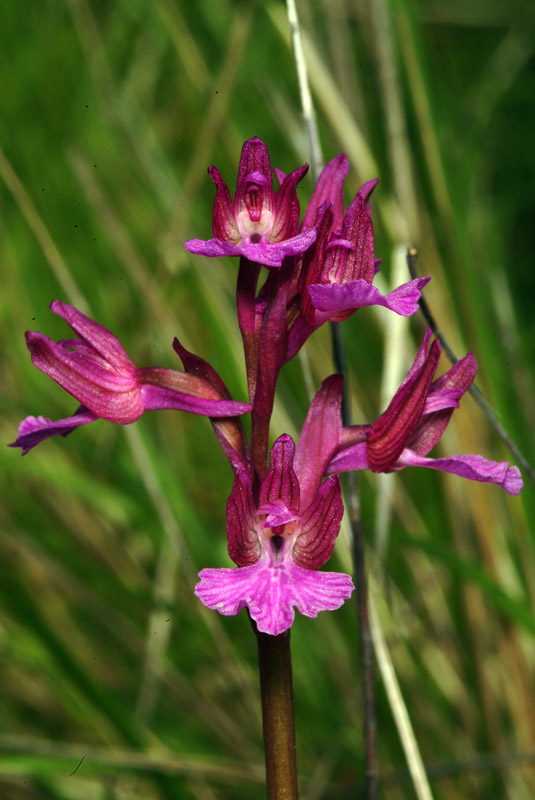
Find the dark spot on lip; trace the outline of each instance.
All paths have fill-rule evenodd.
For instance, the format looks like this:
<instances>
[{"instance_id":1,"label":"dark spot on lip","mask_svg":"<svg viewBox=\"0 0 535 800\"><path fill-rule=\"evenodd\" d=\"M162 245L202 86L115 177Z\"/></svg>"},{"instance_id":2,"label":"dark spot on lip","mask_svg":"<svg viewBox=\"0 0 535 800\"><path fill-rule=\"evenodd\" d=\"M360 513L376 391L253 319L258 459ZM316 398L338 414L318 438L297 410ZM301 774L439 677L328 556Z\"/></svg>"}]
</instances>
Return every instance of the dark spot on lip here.
<instances>
[{"instance_id":1,"label":"dark spot on lip","mask_svg":"<svg viewBox=\"0 0 535 800\"><path fill-rule=\"evenodd\" d=\"M271 537L271 544L273 549L275 553L279 553L284 543L284 540L282 536L278 535L275 535Z\"/></svg>"}]
</instances>

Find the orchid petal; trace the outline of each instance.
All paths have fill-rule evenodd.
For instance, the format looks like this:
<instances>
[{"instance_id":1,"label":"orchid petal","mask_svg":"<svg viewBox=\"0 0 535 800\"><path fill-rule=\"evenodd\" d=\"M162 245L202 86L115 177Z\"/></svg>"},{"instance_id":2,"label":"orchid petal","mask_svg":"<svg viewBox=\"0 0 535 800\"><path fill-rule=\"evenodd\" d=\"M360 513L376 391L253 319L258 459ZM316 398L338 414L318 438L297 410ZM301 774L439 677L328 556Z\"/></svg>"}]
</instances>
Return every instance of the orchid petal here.
<instances>
[{"instance_id":1,"label":"orchid petal","mask_svg":"<svg viewBox=\"0 0 535 800\"><path fill-rule=\"evenodd\" d=\"M293 551L293 561L299 566L309 569L318 569L325 564L332 554L344 511L341 492L340 480L338 476L333 476L323 483L318 492L315 501L309 506L302 519L302 526L303 532L297 538Z\"/></svg>"},{"instance_id":2,"label":"orchid petal","mask_svg":"<svg viewBox=\"0 0 535 800\"><path fill-rule=\"evenodd\" d=\"M233 244L229 242L216 239L207 240L191 239L185 242L184 246L189 252L210 257L237 256L244 256L249 260L273 268L280 267L285 257L299 254L308 249L315 240L316 236L315 228L289 239L273 243L268 242Z\"/></svg>"},{"instance_id":3,"label":"orchid petal","mask_svg":"<svg viewBox=\"0 0 535 800\"><path fill-rule=\"evenodd\" d=\"M342 427L341 422L341 405L343 377L339 375L333 375L326 379L312 401L298 443L294 463L294 467L299 481L302 508L307 508L315 498L327 465L341 442Z\"/></svg>"},{"instance_id":4,"label":"orchid petal","mask_svg":"<svg viewBox=\"0 0 535 800\"><path fill-rule=\"evenodd\" d=\"M29 416L22 421L19 426L17 439L7 446L14 447L20 447L24 456L27 453L34 447L41 442L53 436L57 435L66 436L78 427L96 420L100 417L81 406L75 414L71 417L59 420L54 422L49 419L42 416L37 417Z\"/></svg>"},{"instance_id":5,"label":"orchid petal","mask_svg":"<svg viewBox=\"0 0 535 800\"><path fill-rule=\"evenodd\" d=\"M300 208L296 192L296 187L308 171L308 164L305 164L285 177L276 196L276 205L277 209L270 238L272 242L278 242L292 237L298 232Z\"/></svg>"},{"instance_id":6,"label":"orchid petal","mask_svg":"<svg viewBox=\"0 0 535 800\"><path fill-rule=\"evenodd\" d=\"M247 472L238 470L235 475L233 487L227 502L227 535L229 556L238 566L245 567L255 563L259 559L261 551L258 535L256 531L254 517L255 511L252 493L251 478Z\"/></svg>"},{"instance_id":7,"label":"orchid petal","mask_svg":"<svg viewBox=\"0 0 535 800\"><path fill-rule=\"evenodd\" d=\"M455 405L454 401L447 403L448 397L461 397L469 388L472 383L477 370L477 361L470 351L465 357L454 364L449 371L436 380L431 385L421 421L417 426L411 439L407 442L407 446L419 455L426 456L432 449L441 437L450 420ZM441 400L446 401L442 409L438 407Z\"/></svg>"},{"instance_id":8,"label":"orchid petal","mask_svg":"<svg viewBox=\"0 0 535 800\"><path fill-rule=\"evenodd\" d=\"M92 350L97 352L107 363L119 370L132 367L132 363L120 342L108 329L88 317L74 307L55 299L50 306L51 310L66 321L70 326Z\"/></svg>"},{"instance_id":9,"label":"orchid petal","mask_svg":"<svg viewBox=\"0 0 535 800\"><path fill-rule=\"evenodd\" d=\"M259 501L260 505L280 499L287 508L299 510L300 504L300 489L298 480L293 467L293 460L295 452L295 445L291 437L287 434L283 434L276 441L271 449L270 466L261 484Z\"/></svg>"},{"instance_id":10,"label":"orchid petal","mask_svg":"<svg viewBox=\"0 0 535 800\"><path fill-rule=\"evenodd\" d=\"M320 611L338 609L351 594L354 588L351 578L344 574L308 570L291 563L272 568L265 558L251 566L231 569L204 569L199 574L200 580L194 592L204 605L227 616L237 614L244 605L248 607L252 618L256 621L259 631L275 636L282 633L291 627L295 617L294 606L304 615L315 618Z\"/></svg>"},{"instance_id":11,"label":"orchid petal","mask_svg":"<svg viewBox=\"0 0 535 800\"><path fill-rule=\"evenodd\" d=\"M408 466L425 467L455 474L474 481L495 483L503 488L509 494L518 495L524 484L519 469L515 466L510 466L508 462L497 462L488 460L479 455L457 455L445 458L434 459L420 456L410 449L406 448L398 459L395 467L404 467Z\"/></svg>"},{"instance_id":12,"label":"orchid petal","mask_svg":"<svg viewBox=\"0 0 535 800\"><path fill-rule=\"evenodd\" d=\"M218 170L213 166L208 169L209 174L216 185L216 195L214 201L212 227L213 234L216 239L228 241L232 243L238 243L241 239L234 213L234 205L227 185L223 180Z\"/></svg>"},{"instance_id":13,"label":"orchid petal","mask_svg":"<svg viewBox=\"0 0 535 800\"><path fill-rule=\"evenodd\" d=\"M141 386L141 396L144 410L154 410L173 409L210 417L232 417L249 412L253 406L249 404L231 400L200 397L184 392L179 392L175 389L158 386L145 385Z\"/></svg>"},{"instance_id":14,"label":"orchid petal","mask_svg":"<svg viewBox=\"0 0 535 800\"><path fill-rule=\"evenodd\" d=\"M302 231L314 227L317 211L327 199L332 204L334 217L330 228L337 230L341 228L344 214L343 184L348 173L348 160L346 155L342 153L330 161L323 169L317 181L310 201L306 210L301 228Z\"/></svg>"},{"instance_id":15,"label":"orchid petal","mask_svg":"<svg viewBox=\"0 0 535 800\"><path fill-rule=\"evenodd\" d=\"M326 475L364 469L369 469L367 450L367 442L359 442L359 443L343 449L334 456L329 463L325 472Z\"/></svg>"},{"instance_id":16,"label":"orchid petal","mask_svg":"<svg viewBox=\"0 0 535 800\"><path fill-rule=\"evenodd\" d=\"M427 278L419 278L400 286L386 296L381 295L378 289L364 280L360 279L340 285L335 283L329 284L312 284L307 287L313 307L323 312L327 312L333 316L346 311L354 311L362 307L373 305L381 305L393 311L402 316L409 316L417 311L422 287L431 279Z\"/></svg>"},{"instance_id":17,"label":"orchid petal","mask_svg":"<svg viewBox=\"0 0 535 800\"><path fill-rule=\"evenodd\" d=\"M134 366L130 363L121 371L107 367L101 361L80 353L68 351L61 345L38 333L27 332L26 341L31 354L32 363L56 382L76 399L99 417L109 421L124 424L136 421L143 412L143 404Z\"/></svg>"},{"instance_id":18,"label":"orchid petal","mask_svg":"<svg viewBox=\"0 0 535 800\"><path fill-rule=\"evenodd\" d=\"M439 340L434 340L426 361L416 373L412 374L410 381L404 382L398 389L385 412L373 423L368 440L368 463L373 472L384 472L391 468L406 445L420 420L430 385L440 358L441 346Z\"/></svg>"}]
</instances>

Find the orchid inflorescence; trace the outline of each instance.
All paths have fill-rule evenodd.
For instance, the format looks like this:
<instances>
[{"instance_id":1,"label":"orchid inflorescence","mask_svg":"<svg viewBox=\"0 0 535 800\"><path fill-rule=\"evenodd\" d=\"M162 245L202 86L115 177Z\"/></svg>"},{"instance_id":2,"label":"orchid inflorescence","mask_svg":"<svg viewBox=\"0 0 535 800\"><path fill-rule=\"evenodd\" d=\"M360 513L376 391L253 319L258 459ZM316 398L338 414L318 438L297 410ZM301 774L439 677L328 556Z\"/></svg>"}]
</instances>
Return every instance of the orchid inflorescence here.
<instances>
[{"instance_id":1,"label":"orchid inflorescence","mask_svg":"<svg viewBox=\"0 0 535 800\"><path fill-rule=\"evenodd\" d=\"M434 380L442 348L428 328L411 368L384 412L372 424L343 426L341 414L342 376L328 376L312 401L297 444L285 433L274 442L268 459L270 422L280 368L297 354L310 335L325 322L343 320L364 306L381 305L403 316L413 315L428 277L409 281L383 296L372 283L381 263L375 257L370 197L377 181L364 183L344 214L343 188L349 165L345 155L338 155L323 169L301 222L296 187L307 171L307 164L287 175L275 169L280 188L275 192L268 150L258 137L243 144L234 199L216 167L208 169L216 187L211 240L191 239L184 244L188 252L211 257L240 256L237 286L237 313L244 349L250 403L233 401L222 379L209 363L186 350L176 338L173 344L185 370L135 366L113 333L72 307L55 300L50 308L70 325L78 338L55 342L40 333L28 332L26 338L33 364L54 379L81 404L72 416L55 422L41 416L23 419L14 445L26 453L42 441L98 419L121 424L133 423L148 409L175 409L209 417L234 473L234 484L227 503L228 552L236 567L202 569L195 593L207 607L232 616L246 605L260 632L278 636L292 625L295 607L309 617L340 607L355 588L349 575L319 571L331 556L344 512L338 473L364 469L383 474L414 466L449 472L473 480L498 484L509 494L518 494L523 484L518 468L472 455L428 458L474 378L478 364L471 352ZM239 416L252 412L251 438L248 442ZM257 289L262 266L269 270L261 289Z\"/></svg>"}]
</instances>

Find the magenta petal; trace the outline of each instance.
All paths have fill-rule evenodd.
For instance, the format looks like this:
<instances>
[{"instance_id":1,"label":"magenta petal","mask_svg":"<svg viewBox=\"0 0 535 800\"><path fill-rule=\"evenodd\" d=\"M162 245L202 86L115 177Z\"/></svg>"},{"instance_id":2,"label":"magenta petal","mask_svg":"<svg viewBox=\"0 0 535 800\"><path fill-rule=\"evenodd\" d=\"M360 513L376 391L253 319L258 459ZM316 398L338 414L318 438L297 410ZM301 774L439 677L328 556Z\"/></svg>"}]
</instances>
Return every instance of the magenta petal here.
<instances>
[{"instance_id":1,"label":"magenta petal","mask_svg":"<svg viewBox=\"0 0 535 800\"><path fill-rule=\"evenodd\" d=\"M261 506L270 502L281 500L288 509L300 510L300 486L293 467L293 460L295 452L295 445L291 437L287 434L282 434L273 445L270 456L270 466L261 484L259 499Z\"/></svg>"},{"instance_id":2,"label":"magenta petal","mask_svg":"<svg viewBox=\"0 0 535 800\"><path fill-rule=\"evenodd\" d=\"M333 457L327 467L325 474L330 475L338 473L369 468L367 452L367 442L363 441L342 450Z\"/></svg>"},{"instance_id":3,"label":"magenta petal","mask_svg":"<svg viewBox=\"0 0 535 800\"><path fill-rule=\"evenodd\" d=\"M306 164L285 177L276 196L276 212L272 230L270 236L271 240L275 242L287 239L293 236L297 233L299 223L300 207L296 192L297 183L300 182L308 170L308 165Z\"/></svg>"},{"instance_id":4,"label":"magenta petal","mask_svg":"<svg viewBox=\"0 0 535 800\"><path fill-rule=\"evenodd\" d=\"M465 478L481 482L490 482L499 485L509 494L518 495L524 484L519 469L515 466L510 466L508 462L496 462L488 460L479 455L458 455L450 457L436 459L419 456L408 448L403 451L396 463L395 467L417 466L430 468L455 474Z\"/></svg>"},{"instance_id":5,"label":"magenta petal","mask_svg":"<svg viewBox=\"0 0 535 800\"><path fill-rule=\"evenodd\" d=\"M440 358L441 348L439 341L435 340L431 346L427 360L417 372L410 371L411 379L403 382L396 392L388 407L373 424L368 439L368 463L373 472L387 472L394 466L399 456L408 444L421 418L430 385Z\"/></svg>"},{"instance_id":6,"label":"magenta petal","mask_svg":"<svg viewBox=\"0 0 535 800\"><path fill-rule=\"evenodd\" d=\"M301 492L301 506L304 510L313 502L330 459L341 443L342 430L341 415L341 405L343 377L339 375L333 375L326 379L312 401L298 443L294 464Z\"/></svg>"},{"instance_id":7,"label":"magenta petal","mask_svg":"<svg viewBox=\"0 0 535 800\"><path fill-rule=\"evenodd\" d=\"M316 234L315 228L290 239L275 243L263 242L236 245L217 239L211 239L206 241L197 239L191 239L185 242L184 246L189 252L210 257L237 256L244 256L250 261L269 267L280 267L285 257L302 253L315 242Z\"/></svg>"},{"instance_id":8,"label":"magenta petal","mask_svg":"<svg viewBox=\"0 0 535 800\"><path fill-rule=\"evenodd\" d=\"M319 177L304 216L301 230L306 230L314 226L318 209L327 200L332 203L334 217L331 225L334 230L341 229L344 213L343 185L348 172L348 160L346 154L340 154L329 162L323 169Z\"/></svg>"},{"instance_id":9,"label":"magenta petal","mask_svg":"<svg viewBox=\"0 0 535 800\"><path fill-rule=\"evenodd\" d=\"M303 531L296 541L293 552L293 557L296 564L305 568L317 570L326 563L332 553L339 530L344 511L339 476L330 477L321 485L316 498L303 515L302 524Z\"/></svg>"},{"instance_id":10,"label":"magenta petal","mask_svg":"<svg viewBox=\"0 0 535 800\"><path fill-rule=\"evenodd\" d=\"M249 609L251 616L256 622L259 631L277 636L292 626L295 615L294 606L305 616L316 617L321 610L337 610L352 593L354 586L350 576L339 573L319 572L302 568L290 563L272 567L267 559L263 559L252 566L232 569L204 569L198 574L201 579L194 592L204 605L225 615L235 615L246 605Z\"/></svg>"},{"instance_id":11,"label":"magenta petal","mask_svg":"<svg viewBox=\"0 0 535 800\"><path fill-rule=\"evenodd\" d=\"M234 243L240 242L241 236L236 223L234 213L234 205L228 187L222 178L218 170L213 166L208 169L209 174L216 185L216 195L214 202L212 228L213 234L216 239L228 241Z\"/></svg>"},{"instance_id":12,"label":"magenta petal","mask_svg":"<svg viewBox=\"0 0 535 800\"><path fill-rule=\"evenodd\" d=\"M84 348L87 352L87 345L89 345L92 352L96 351L106 362L114 367L119 371L123 371L133 367L132 363L120 342L107 328L91 319L72 306L56 300L51 303L50 307L53 312L65 320L76 333L85 341L80 344L80 349Z\"/></svg>"},{"instance_id":13,"label":"magenta petal","mask_svg":"<svg viewBox=\"0 0 535 800\"><path fill-rule=\"evenodd\" d=\"M248 412L252 409L250 404L230 400L205 398L191 395L167 388L146 384L141 387L141 396L145 410L173 409L211 417L230 417L240 415Z\"/></svg>"},{"instance_id":14,"label":"magenta petal","mask_svg":"<svg viewBox=\"0 0 535 800\"><path fill-rule=\"evenodd\" d=\"M264 142L258 136L244 142L241 153L237 179L237 186L246 179L249 174L259 171L270 184L272 181L271 168L269 156L267 148Z\"/></svg>"},{"instance_id":15,"label":"magenta petal","mask_svg":"<svg viewBox=\"0 0 535 800\"><path fill-rule=\"evenodd\" d=\"M133 422L139 418L143 412L143 406L135 368L131 362L116 367L97 356L87 355L88 349L84 346L81 352L71 351L41 334L27 331L26 338L27 344L34 365L54 380L81 403L92 411L99 417L115 423L126 424Z\"/></svg>"},{"instance_id":16,"label":"magenta petal","mask_svg":"<svg viewBox=\"0 0 535 800\"><path fill-rule=\"evenodd\" d=\"M271 267L280 267L284 258L288 256L298 255L306 251L314 242L316 238L316 230L312 229L294 237L279 242L271 243L245 244L240 246L241 254L251 261Z\"/></svg>"},{"instance_id":17,"label":"magenta petal","mask_svg":"<svg viewBox=\"0 0 535 800\"><path fill-rule=\"evenodd\" d=\"M421 420L417 426L411 439L407 441L406 446L421 456L427 456L438 441L446 428L456 405L454 401L455 397L460 398L469 389L477 370L477 361L470 351L464 358L457 362L443 375L431 384Z\"/></svg>"},{"instance_id":18,"label":"magenta petal","mask_svg":"<svg viewBox=\"0 0 535 800\"><path fill-rule=\"evenodd\" d=\"M341 312L372 305L381 305L403 316L411 316L418 308L418 304L421 294L421 289L431 278L422 278L414 280L402 285L386 296L381 295L378 289L362 279L351 281L342 285L334 284L313 284L308 287L309 294L313 306L320 311L327 312L332 316Z\"/></svg>"},{"instance_id":19,"label":"magenta petal","mask_svg":"<svg viewBox=\"0 0 535 800\"><path fill-rule=\"evenodd\" d=\"M259 506L257 513L267 515L262 524L262 528L272 528L285 525L296 520L300 519L300 513L287 507L285 503L280 499L265 503Z\"/></svg>"},{"instance_id":20,"label":"magenta petal","mask_svg":"<svg viewBox=\"0 0 535 800\"><path fill-rule=\"evenodd\" d=\"M433 414L441 410L448 409L455 409L460 407L459 400L463 393L462 389L452 388L433 394L429 394L426 399L423 411L422 412L422 416Z\"/></svg>"},{"instance_id":21,"label":"magenta petal","mask_svg":"<svg viewBox=\"0 0 535 800\"><path fill-rule=\"evenodd\" d=\"M259 559L261 550L258 536L255 526L254 516L255 510L252 493L251 478L247 472L238 470L235 475L235 479L231 493L227 501L227 526L226 524L229 557L240 567L245 567L253 564Z\"/></svg>"},{"instance_id":22,"label":"magenta petal","mask_svg":"<svg viewBox=\"0 0 535 800\"><path fill-rule=\"evenodd\" d=\"M241 254L240 247L229 242L214 238L209 240L191 239L184 243L184 248L193 254L203 255L208 257L236 256Z\"/></svg>"},{"instance_id":23,"label":"magenta petal","mask_svg":"<svg viewBox=\"0 0 535 800\"><path fill-rule=\"evenodd\" d=\"M22 421L19 426L17 439L7 446L14 447L21 447L23 456L41 442L53 436L58 435L66 436L78 427L97 420L97 416L81 406L74 416L53 422L49 418L29 416Z\"/></svg>"}]
</instances>

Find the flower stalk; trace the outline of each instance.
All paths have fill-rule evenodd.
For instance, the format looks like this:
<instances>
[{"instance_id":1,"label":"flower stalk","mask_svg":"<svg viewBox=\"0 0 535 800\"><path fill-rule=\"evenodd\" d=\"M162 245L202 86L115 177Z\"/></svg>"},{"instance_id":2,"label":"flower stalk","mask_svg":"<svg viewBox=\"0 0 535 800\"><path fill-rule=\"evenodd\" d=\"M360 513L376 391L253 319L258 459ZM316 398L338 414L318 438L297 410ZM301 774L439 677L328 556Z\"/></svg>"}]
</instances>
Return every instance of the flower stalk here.
<instances>
[{"instance_id":1,"label":"flower stalk","mask_svg":"<svg viewBox=\"0 0 535 800\"><path fill-rule=\"evenodd\" d=\"M257 638L259 663L266 773L267 795L268 800L296 800L298 796L292 673L290 646L290 630L274 637L257 631Z\"/></svg>"}]
</instances>

